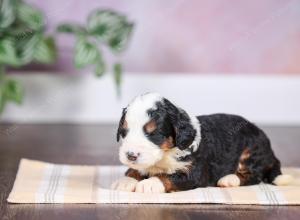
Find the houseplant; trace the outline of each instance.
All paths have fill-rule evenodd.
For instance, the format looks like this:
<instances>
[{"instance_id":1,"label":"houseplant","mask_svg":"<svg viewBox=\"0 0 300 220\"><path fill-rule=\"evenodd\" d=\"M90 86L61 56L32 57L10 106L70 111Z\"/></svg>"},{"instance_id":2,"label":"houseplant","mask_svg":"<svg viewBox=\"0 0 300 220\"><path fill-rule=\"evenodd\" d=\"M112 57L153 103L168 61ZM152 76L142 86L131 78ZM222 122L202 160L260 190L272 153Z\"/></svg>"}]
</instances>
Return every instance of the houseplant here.
<instances>
[{"instance_id":1,"label":"houseplant","mask_svg":"<svg viewBox=\"0 0 300 220\"><path fill-rule=\"evenodd\" d=\"M48 64L54 62L56 57L56 49L54 40L52 36L47 36L45 33L45 20L42 12L21 0L0 0L0 11L0 114L3 110L7 102L14 102L19 104L22 102L23 90L20 83L9 76L6 71L8 67L19 68L32 62L43 63Z\"/></svg>"},{"instance_id":2,"label":"houseplant","mask_svg":"<svg viewBox=\"0 0 300 220\"><path fill-rule=\"evenodd\" d=\"M111 10L102 10L98 9L91 12L88 17L85 25L81 25L72 23L66 23L62 24L57 27L58 32L71 34L75 36L76 40L74 51L74 66L80 69L88 66L92 66L96 75L101 77L107 69L102 51L106 47L113 53L117 55L125 50L130 38L133 28L133 23L127 20L126 16ZM122 66L120 62L116 62L113 66L112 70L117 88L118 94L121 81Z\"/></svg>"},{"instance_id":3,"label":"houseplant","mask_svg":"<svg viewBox=\"0 0 300 220\"><path fill-rule=\"evenodd\" d=\"M0 114L3 110L7 102L14 102L18 104L22 103L23 93L22 85L7 74L7 68L19 68L33 62L48 64L55 62L57 56L57 52L54 37L45 34L45 20L42 12L36 8L26 3L22 0L0 0ZM66 33L74 35L76 39L74 50L74 66L80 69L88 66L92 66L96 75L101 77L107 69L102 51L106 47L112 52L117 55L124 51L128 43L133 27L133 23L129 22L125 16L111 10L101 10L97 9L89 14L86 25L82 25L70 23L65 23L58 26L56 30L60 33ZM121 81L122 66L120 62L116 62L113 66L112 70L117 88L118 94L120 93L119 89Z\"/></svg>"}]
</instances>

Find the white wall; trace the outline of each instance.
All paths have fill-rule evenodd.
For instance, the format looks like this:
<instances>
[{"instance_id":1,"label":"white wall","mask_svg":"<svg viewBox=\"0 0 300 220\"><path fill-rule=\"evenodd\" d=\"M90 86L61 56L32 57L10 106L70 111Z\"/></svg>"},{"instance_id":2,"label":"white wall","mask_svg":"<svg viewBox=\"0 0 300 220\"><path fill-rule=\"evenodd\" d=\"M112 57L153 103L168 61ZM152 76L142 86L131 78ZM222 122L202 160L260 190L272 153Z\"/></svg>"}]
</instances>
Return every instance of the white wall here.
<instances>
[{"instance_id":1,"label":"white wall","mask_svg":"<svg viewBox=\"0 0 300 220\"><path fill-rule=\"evenodd\" d=\"M159 92L193 114L205 114L221 112L240 114L255 122L267 124L300 124L300 76L266 75L239 75L209 74L205 75L197 74L151 74L125 74L122 89L122 99L117 98L113 81L109 74L99 79L90 74L76 76L52 74L24 74L20 73L12 75L24 84L26 95L22 107L10 103L1 117L1 121L10 122L28 123L37 122L81 122L86 123L109 122L117 122L121 113L121 108L126 106L133 97L144 92L153 91Z\"/></svg>"}]
</instances>

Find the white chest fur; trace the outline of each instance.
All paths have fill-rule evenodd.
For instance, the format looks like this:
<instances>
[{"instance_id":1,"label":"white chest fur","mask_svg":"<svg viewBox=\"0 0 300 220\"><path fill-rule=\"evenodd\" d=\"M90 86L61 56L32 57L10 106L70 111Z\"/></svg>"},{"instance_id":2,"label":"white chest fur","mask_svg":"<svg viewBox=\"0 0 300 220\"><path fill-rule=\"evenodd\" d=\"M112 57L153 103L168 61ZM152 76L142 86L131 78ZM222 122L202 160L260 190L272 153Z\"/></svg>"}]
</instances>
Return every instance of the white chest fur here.
<instances>
[{"instance_id":1,"label":"white chest fur","mask_svg":"<svg viewBox=\"0 0 300 220\"><path fill-rule=\"evenodd\" d=\"M183 151L182 151L177 148L172 148L174 149L166 150L161 160L159 161L154 165L146 169L140 170L141 173L147 175L153 176L153 175L165 173L166 174L172 174L179 170L186 172L188 172L191 162L183 161L179 161L178 158L186 155L187 154Z\"/></svg>"}]
</instances>

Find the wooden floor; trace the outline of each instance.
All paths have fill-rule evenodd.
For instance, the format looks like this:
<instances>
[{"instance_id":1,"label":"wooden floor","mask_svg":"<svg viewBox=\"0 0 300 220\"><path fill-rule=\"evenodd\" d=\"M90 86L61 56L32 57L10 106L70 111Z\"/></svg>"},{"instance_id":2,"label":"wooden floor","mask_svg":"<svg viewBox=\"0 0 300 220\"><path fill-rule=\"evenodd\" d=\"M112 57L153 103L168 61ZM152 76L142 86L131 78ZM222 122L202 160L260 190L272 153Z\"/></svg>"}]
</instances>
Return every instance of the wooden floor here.
<instances>
[{"instance_id":1,"label":"wooden floor","mask_svg":"<svg viewBox=\"0 0 300 220\"><path fill-rule=\"evenodd\" d=\"M19 160L23 157L51 162L77 164L119 164L118 158L117 147L115 140L115 126L106 125L3 125L0 128L0 219L103 219L153 219L157 220L162 219L178 219L182 220L187 219L235 219L242 220L253 219L257 220L264 219L300 219L300 206L266 206L210 205L206 204L192 205L118 205L85 204L45 205L39 204L35 205L7 204L6 199L12 187L16 173ZM270 137L276 154L281 160L283 165L294 166L300 166L300 127L263 127L266 132Z\"/></svg>"}]
</instances>

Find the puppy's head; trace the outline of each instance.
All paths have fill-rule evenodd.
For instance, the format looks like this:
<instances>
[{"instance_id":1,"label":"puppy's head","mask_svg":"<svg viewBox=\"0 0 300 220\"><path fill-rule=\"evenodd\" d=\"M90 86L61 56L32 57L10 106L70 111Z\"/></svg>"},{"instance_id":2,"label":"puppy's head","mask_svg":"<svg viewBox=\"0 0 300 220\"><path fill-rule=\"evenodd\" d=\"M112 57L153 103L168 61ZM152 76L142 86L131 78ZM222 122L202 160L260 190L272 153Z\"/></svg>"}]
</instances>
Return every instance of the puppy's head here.
<instances>
[{"instance_id":1,"label":"puppy's head","mask_svg":"<svg viewBox=\"0 0 300 220\"><path fill-rule=\"evenodd\" d=\"M124 109L119 123L119 127L117 133L117 141L122 140L122 144L119 153L120 161L124 164L132 168L140 170L153 166L162 159L165 153L176 147L183 151L188 148L191 150L195 149L199 143L200 139L199 130L200 128L196 118L190 118L186 112L174 105L168 100L155 93L148 93L137 97Z\"/></svg>"}]
</instances>

